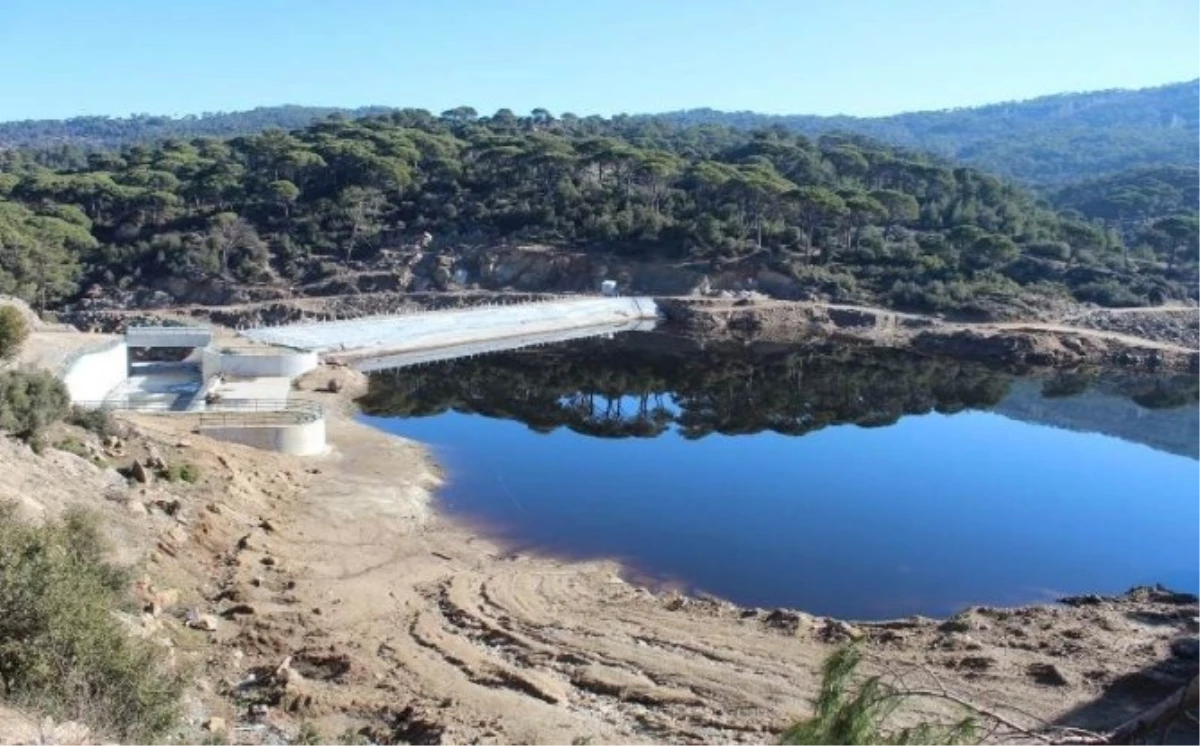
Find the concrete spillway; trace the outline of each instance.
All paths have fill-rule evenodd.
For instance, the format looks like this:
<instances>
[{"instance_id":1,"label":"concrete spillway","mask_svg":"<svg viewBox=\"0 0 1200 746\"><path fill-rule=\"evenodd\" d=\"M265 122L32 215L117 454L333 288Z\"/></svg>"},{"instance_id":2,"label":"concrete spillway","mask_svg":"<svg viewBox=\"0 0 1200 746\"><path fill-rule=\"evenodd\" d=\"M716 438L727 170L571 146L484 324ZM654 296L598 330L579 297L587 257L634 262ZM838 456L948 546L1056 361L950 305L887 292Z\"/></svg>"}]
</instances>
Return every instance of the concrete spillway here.
<instances>
[{"instance_id":1,"label":"concrete spillway","mask_svg":"<svg viewBox=\"0 0 1200 746\"><path fill-rule=\"evenodd\" d=\"M388 358L388 362L363 364L359 367L374 369L403 366L624 330L639 321L649 321L657 318L657 308L653 300L646 298L580 298L507 306L492 306L429 312L409 315L308 323L244 330L242 335L259 342L318 352L328 358L347 359Z\"/></svg>"},{"instance_id":2,"label":"concrete spillway","mask_svg":"<svg viewBox=\"0 0 1200 746\"><path fill-rule=\"evenodd\" d=\"M355 356L353 364L356 369L365 372L394 369L489 353L557 343L584 338L610 335L627 331L651 331L655 325L654 320L640 320L546 332L523 334L515 338L510 337L441 347L394 353L373 354L365 350L366 357Z\"/></svg>"}]
</instances>

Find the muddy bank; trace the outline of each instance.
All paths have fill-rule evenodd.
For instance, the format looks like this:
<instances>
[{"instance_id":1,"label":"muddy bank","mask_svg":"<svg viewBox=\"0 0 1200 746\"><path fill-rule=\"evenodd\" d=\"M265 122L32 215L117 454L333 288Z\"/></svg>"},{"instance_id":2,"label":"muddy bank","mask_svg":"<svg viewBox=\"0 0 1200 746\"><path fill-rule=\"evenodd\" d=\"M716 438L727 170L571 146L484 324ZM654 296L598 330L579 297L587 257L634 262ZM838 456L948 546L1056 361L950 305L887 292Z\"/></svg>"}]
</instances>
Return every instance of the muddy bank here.
<instances>
[{"instance_id":1,"label":"muddy bank","mask_svg":"<svg viewBox=\"0 0 1200 746\"><path fill-rule=\"evenodd\" d=\"M713 339L799 341L816 337L913 349L922 353L1005 365L1044 367L1073 367L1085 364L1119 367L1139 371L1197 372L1200 368L1200 353L1171 341L1143 338L1103 329L1070 326L1052 322L958 323L935 318L875 308L747 299L738 301L705 299L658 298L658 304L669 324L687 334ZM1163 312L1169 317L1194 313L1189 309Z\"/></svg>"}]
</instances>

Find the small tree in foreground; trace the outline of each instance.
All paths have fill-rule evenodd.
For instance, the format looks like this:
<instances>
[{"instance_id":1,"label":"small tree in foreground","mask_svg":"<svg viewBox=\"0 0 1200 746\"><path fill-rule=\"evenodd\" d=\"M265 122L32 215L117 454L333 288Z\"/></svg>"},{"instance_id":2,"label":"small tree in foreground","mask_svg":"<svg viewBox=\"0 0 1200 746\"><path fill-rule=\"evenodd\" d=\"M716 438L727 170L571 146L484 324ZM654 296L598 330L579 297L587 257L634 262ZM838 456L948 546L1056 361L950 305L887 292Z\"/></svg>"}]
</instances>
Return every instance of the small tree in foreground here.
<instances>
[{"instance_id":1,"label":"small tree in foreground","mask_svg":"<svg viewBox=\"0 0 1200 746\"><path fill-rule=\"evenodd\" d=\"M15 357L21 346L27 338L29 333L28 324L18 309L10 305L0 306L0 361L5 361Z\"/></svg>"},{"instance_id":2,"label":"small tree in foreground","mask_svg":"<svg viewBox=\"0 0 1200 746\"><path fill-rule=\"evenodd\" d=\"M1166 698L1105 731L1094 731L1059 723L1051 723L1023 712L1022 718L1037 721L1026 727L998 710L985 708L946 690L931 672L926 671L938 685L936 689L906 688L898 675L901 686L893 686L877 676L865 679L851 692L852 677L861 660L861 652L851 645L836 652L825 661L821 687L813 716L788 728L782 736L782 744L975 744L983 742L1030 742L1046 744L1120 744L1139 743L1156 733L1160 742L1194 742L1195 720L1192 714L1200 701L1200 687L1194 668L1190 678ZM978 717L966 717L954 723L925 723L905 728L888 728L887 720L903 702L917 697L930 698L951 702ZM987 723L986 729L978 727L977 722ZM1165 736L1186 740L1164 740Z\"/></svg>"},{"instance_id":3,"label":"small tree in foreground","mask_svg":"<svg viewBox=\"0 0 1200 746\"><path fill-rule=\"evenodd\" d=\"M821 686L813 717L795 724L784 732L781 744L960 744L978 743L979 736L974 719L968 717L952 725L924 724L889 731L885 723L908 695L886 683L878 676L870 677L859 683L856 691L851 692L852 680L862 657L858 647L847 646L833 653L823 664Z\"/></svg>"}]
</instances>

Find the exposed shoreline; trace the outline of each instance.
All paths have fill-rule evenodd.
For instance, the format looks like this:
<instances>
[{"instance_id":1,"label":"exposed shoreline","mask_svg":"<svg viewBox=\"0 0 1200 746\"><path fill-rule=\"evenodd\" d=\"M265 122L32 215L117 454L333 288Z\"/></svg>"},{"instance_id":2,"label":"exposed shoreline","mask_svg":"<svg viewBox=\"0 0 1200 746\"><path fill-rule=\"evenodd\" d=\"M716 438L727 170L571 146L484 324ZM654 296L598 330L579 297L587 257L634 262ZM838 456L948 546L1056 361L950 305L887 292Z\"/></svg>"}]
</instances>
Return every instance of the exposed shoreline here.
<instances>
[{"instance_id":1,"label":"exposed shoreline","mask_svg":"<svg viewBox=\"0 0 1200 746\"><path fill-rule=\"evenodd\" d=\"M313 459L284 456L202 438L177 420L140 416L122 453L136 455L152 447L169 460L196 464L205 476L198 485L136 485L99 506L129 551L141 551L154 598L175 596L142 621L144 634L165 638L177 658L198 667L194 727L215 716L233 726L254 725L241 693L229 686L255 671L273 672L285 661L293 673L248 690L269 697L268 726L286 734L308 721L328 737L357 728L410 742L764 742L810 710L822 662L839 644L858 639L867 652L867 672L928 669L948 690L1035 727L1037 719L1102 730L1170 692L1195 669L1195 659L1175 652L1179 640L1196 635L1196 598L1149 588L1119 596L1003 609L972 607L946 620L920 618L854 623L787 609L748 609L718 599L643 588L622 579L623 568L612 560L574 560L514 551L437 509L434 493L443 476L429 448L357 421L354 401L365 389L365 376L347 368L323 366L300 380L295 396L319 401L328 411L329 455ZM15 451L1 467L13 492L33 490L44 503L60 486L80 489L61 500L93 502L107 473L65 452L37 462ZM942 700L916 702L901 718L955 717L962 712ZM221 620L208 635L185 627L191 611Z\"/></svg>"},{"instance_id":2,"label":"exposed shoreline","mask_svg":"<svg viewBox=\"0 0 1200 746\"><path fill-rule=\"evenodd\" d=\"M437 563L440 580L417 590L422 601L414 611L407 641L415 651L432 651L480 687L515 689L531 711L517 718L505 717L482 732L465 727L458 713L427 712L451 741L473 740L539 740L512 727L541 720L531 712L564 707L594 719L612 705L629 710L618 721L604 715L596 724L604 741L769 741L788 720L802 715L818 681L816 673L826 654L853 639L867 646L869 666L882 671L897 665L937 666L940 681L968 697L1015 708L1051 721L1068 711L1065 722L1095 728L1135 700L1152 698L1148 691L1106 693L1104 681L1155 680L1153 696L1159 696L1166 682L1184 678L1195 664L1159 647L1195 626L1196 598L1164 590L1136 589L1118 597L1085 596L1062 603L1032 604L1009 608L969 607L944 620L918 617L860 622L812 615L797 609L750 609L710 596L655 590L624 581L630 575L617 560L580 560L516 551L437 509L435 494L442 472L429 448L359 422L353 401L360 386L351 385L335 398L342 421L331 436L336 449L367 441L401 442L418 458L420 476L412 498L423 505L416 529L429 544L427 558L410 557L409 571ZM1153 629L1112 620L1175 617L1181 626ZM935 717L954 711L940 702L924 702L908 716ZM540 721L553 735L541 742L567 741L558 716ZM1076 699L1082 695L1112 700L1094 713ZM767 676L754 651L782 658ZM1127 657L1130 637L1143 640L1139 663ZM696 720L697 710L714 705L733 717L709 716ZM628 652L612 660L608 645L633 643ZM1040 673L1048 666L1063 677L1058 684ZM459 657L482 645L481 657ZM571 643L563 645L559 636L570 630ZM742 682L730 687L726 675Z\"/></svg>"}]
</instances>

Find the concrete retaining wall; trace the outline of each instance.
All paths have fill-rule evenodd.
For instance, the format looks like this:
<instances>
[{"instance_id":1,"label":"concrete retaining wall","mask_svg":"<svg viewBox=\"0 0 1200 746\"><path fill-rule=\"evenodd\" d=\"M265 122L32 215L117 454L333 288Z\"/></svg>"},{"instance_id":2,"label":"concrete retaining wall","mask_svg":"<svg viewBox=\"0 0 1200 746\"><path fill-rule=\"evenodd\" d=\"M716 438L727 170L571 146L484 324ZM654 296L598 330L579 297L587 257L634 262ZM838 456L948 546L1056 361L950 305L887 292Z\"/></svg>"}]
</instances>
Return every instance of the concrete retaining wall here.
<instances>
[{"instance_id":1,"label":"concrete retaining wall","mask_svg":"<svg viewBox=\"0 0 1200 746\"><path fill-rule=\"evenodd\" d=\"M319 360L317 353L313 352L285 350L272 351L240 352L236 350L223 351L217 348L207 347L202 351L201 368L203 377L207 379L219 373L236 377L282 377L295 378L317 367Z\"/></svg>"},{"instance_id":2,"label":"concrete retaining wall","mask_svg":"<svg viewBox=\"0 0 1200 746\"><path fill-rule=\"evenodd\" d=\"M297 424L204 426L198 428L201 434L215 439L288 454L304 456L317 455L324 453L326 449L326 432L325 421L322 417L310 422Z\"/></svg>"},{"instance_id":3,"label":"concrete retaining wall","mask_svg":"<svg viewBox=\"0 0 1200 746\"><path fill-rule=\"evenodd\" d=\"M114 389L128 378L129 366L128 346L121 340L114 340L98 346L84 350L68 360L59 376L67 389L72 401L76 403L98 404Z\"/></svg>"}]
</instances>

